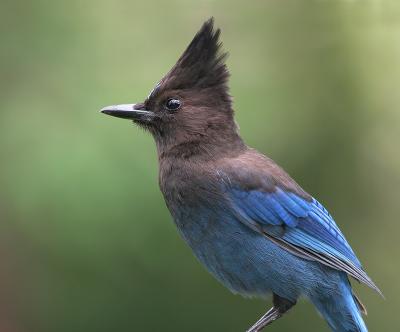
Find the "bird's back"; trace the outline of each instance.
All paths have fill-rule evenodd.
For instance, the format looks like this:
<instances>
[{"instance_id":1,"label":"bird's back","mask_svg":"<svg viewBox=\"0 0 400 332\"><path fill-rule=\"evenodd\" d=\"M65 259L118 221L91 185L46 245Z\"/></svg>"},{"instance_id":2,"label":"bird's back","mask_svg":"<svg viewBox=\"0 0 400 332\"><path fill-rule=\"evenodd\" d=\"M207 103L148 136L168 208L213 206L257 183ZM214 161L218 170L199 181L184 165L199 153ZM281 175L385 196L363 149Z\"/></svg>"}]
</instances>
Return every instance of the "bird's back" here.
<instances>
[{"instance_id":1,"label":"bird's back","mask_svg":"<svg viewBox=\"0 0 400 332\"><path fill-rule=\"evenodd\" d=\"M246 148L239 151L226 150L217 157L211 158L186 159L178 158L161 160L160 169L160 186L167 204L179 228L185 237L185 230L189 229L189 225L204 228L201 233L212 233L216 226L211 227L210 219L221 228L218 235L221 239L234 225L243 228L262 243L273 242L284 251L308 261L315 261L336 270L342 271L373 288L379 291L372 281L363 270L359 261L330 214L320 203L307 193L281 168L275 162L252 149ZM193 243L198 241L196 233L192 233L189 238Z\"/></svg>"},{"instance_id":2,"label":"bird's back","mask_svg":"<svg viewBox=\"0 0 400 332\"><path fill-rule=\"evenodd\" d=\"M361 265L331 216L322 205L306 192L284 171L273 161L252 149L247 148L237 153L227 153L221 157L207 160L163 160L160 166L160 185L166 201L181 234L199 259L216 278L232 291L247 296L265 296L271 292L294 303L302 295L310 299L335 331L367 331L360 314L365 309L352 292L347 276L352 276L379 291L362 269Z\"/></svg>"}]
</instances>

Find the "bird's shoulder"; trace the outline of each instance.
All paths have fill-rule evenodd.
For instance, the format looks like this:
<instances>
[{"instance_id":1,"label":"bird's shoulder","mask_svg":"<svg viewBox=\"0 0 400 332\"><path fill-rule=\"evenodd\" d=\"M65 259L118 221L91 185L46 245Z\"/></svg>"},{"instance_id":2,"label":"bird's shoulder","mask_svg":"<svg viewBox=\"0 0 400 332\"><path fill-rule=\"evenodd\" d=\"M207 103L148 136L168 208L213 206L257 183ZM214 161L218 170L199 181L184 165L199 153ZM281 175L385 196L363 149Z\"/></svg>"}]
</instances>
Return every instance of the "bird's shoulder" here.
<instances>
[{"instance_id":1,"label":"bird's shoulder","mask_svg":"<svg viewBox=\"0 0 400 332\"><path fill-rule=\"evenodd\" d=\"M278 188L295 194L307 200L313 199L307 192L303 190L297 182L275 162L270 158L260 153L254 149L249 148L239 155L226 157L216 161L214 168L218 173L219 176L224 177L230 186L237 187L245 191L251 191L255 190L268 193L274 192Z\"/></svg>"},{"instance_id":2,"label":"bird's shoulder","mask_svg":"<svg viewBox=\"0 0 400 332\"><path fill-rule=\"evenodd\" d=\"M161 190L165 196L171 199L178 197L197 197L205 195L221 195L225 190L236 189L246 192L254 191L268 193L272 193L279 189L293 193L305 200L311 201L312 197L306 192L278 165L273 160L253 149L248 148L238 153L227 153L217 158L202 161L180 158L170 158L160 161L159 183Z\"/></svg>"}]
</instances>

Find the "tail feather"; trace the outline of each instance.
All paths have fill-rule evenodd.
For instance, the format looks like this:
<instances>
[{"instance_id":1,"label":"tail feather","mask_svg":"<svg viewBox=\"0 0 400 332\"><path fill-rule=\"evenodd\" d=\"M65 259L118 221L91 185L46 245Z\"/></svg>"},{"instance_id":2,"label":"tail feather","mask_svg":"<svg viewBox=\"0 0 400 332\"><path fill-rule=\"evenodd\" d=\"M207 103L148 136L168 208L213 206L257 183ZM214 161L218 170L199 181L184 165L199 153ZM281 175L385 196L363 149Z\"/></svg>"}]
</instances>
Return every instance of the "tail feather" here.
<instances>
[{"instance_id":1,"label":"tail feather","mask_svg":"<svg viewBox=\"0 0 400 332\"><path fill-rule=\"evenodd\" d=\"M341 282L338 286L338 291L327 295L322 295L320 294L311 298L311 300L334 332L368 332L367 327L360 313L366 314L366 308L357 297L353 294L350 283L346 275L344 275Z\"/></svg>"},{"instance_id":2,"label":"tail feather","mask_svg":"<svg viewBox=\"0 0 400 332\"><path fill-rule=\"evenodd\" d=\"M361 313L365 315L366 316L368 315L366 306L362 303L355 293L353 291L352 295L353 294L354 301L356 302L357 306Z\"/></svg>"}]
</instances>

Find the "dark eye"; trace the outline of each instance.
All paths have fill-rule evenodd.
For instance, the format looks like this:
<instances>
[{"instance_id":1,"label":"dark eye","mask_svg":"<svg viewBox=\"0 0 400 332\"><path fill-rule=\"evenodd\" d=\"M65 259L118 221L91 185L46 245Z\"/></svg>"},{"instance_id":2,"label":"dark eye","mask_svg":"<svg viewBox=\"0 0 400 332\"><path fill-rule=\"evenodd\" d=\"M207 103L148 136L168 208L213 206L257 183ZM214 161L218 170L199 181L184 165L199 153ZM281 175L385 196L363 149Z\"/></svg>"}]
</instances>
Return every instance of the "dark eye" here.
<instances>
[{"instance_id":1,"label":"dark eye","mask_svg":"<svg viewBox=\"0 0 400 332\"><path fill-rule=\"evenodd\" d=\"M180 108L181 104L180 100L172 98L168 99L165 105L166 108L171 111L174 111Z\"/></svg>"}]
</instances>

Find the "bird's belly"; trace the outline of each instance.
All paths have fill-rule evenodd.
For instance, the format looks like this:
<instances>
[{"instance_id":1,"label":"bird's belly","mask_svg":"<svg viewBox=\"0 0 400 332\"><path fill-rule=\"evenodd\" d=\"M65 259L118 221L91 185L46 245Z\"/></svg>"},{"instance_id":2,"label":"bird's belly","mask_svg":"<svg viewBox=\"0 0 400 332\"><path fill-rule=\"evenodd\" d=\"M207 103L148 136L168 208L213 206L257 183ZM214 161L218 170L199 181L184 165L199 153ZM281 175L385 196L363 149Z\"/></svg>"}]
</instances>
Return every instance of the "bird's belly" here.
<instances>
[{"instance_id":1,"label":"bird's belly","mask_svg":"<svg viewBox=\"0 0 400 332\"><path fill-rule=\"evenodd\" d=\"M297 299L300 295L309 293L323 280L324 268L317 263L305 260L295 256L249 228L241 223L236 219L211 213L206 216L193 218L175 218L175 221L182 236L192 249L197 257L217 279L232 291L247 296L264 296L271 292L275 293L288 299Z\"/></svg>"}]
</instances>

